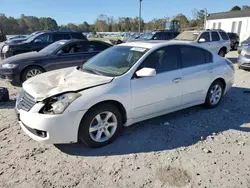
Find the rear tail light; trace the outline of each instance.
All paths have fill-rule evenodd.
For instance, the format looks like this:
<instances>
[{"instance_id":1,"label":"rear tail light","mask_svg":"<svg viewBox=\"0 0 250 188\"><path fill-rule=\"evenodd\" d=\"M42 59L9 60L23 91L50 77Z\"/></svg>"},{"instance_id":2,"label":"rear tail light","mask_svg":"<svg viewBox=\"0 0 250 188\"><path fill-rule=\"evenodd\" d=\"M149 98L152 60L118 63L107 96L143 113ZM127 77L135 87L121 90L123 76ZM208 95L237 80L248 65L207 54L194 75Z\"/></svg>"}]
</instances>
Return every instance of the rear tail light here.
<instances>
[{"instance_id":1,"label":"rear tail light","mask_svg":"<svg viewBox=\"0 0 250 188\"><path fill-rule=\"evenodd\" d=\"M232 69L235 73L235 69L233 64L230 60L225 58L225 60L227 64L231 69L232 67Z\"/></svg>"}]
</instances>

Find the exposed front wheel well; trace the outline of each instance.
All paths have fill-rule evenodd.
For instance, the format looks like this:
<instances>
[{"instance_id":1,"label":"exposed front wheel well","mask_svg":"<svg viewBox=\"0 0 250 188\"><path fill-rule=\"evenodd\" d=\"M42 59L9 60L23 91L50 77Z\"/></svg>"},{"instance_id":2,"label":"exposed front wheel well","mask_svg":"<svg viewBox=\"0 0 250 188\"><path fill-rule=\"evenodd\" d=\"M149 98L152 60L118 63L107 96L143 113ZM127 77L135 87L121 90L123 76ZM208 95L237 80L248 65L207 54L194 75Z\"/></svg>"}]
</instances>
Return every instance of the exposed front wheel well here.
<instances>
[{"instance_id":1,"label":"exposed front wheel well","mask_svg":"<svg viewBox=\"0 0 250 188\"><path fill-rule=\"evenodd\" d=\"M215 80L214 81L211 85L215 82L218 81L219 81L223 84L223 88L224 92L226 88L226 83L224 79L222 78L218 78Z\"/></svg>"},{"instance_id":2,"label":"exposed front wheel well","mask_svg":"<svg viewBox=\"0 0 250 188\"><path fill-rule=\"evenodd\" d=\"M103 101L98 103L94 105L89 109L87 110L89 111L94 108L104 104L111 104L117 107L120 112L122 116L123 124L125 124L127 120L127 113L124 106L119 102L114 100L105 100L107 101ZM88 112L84 113L87 114L87 113Z\"/></svg>"}]
</instances>

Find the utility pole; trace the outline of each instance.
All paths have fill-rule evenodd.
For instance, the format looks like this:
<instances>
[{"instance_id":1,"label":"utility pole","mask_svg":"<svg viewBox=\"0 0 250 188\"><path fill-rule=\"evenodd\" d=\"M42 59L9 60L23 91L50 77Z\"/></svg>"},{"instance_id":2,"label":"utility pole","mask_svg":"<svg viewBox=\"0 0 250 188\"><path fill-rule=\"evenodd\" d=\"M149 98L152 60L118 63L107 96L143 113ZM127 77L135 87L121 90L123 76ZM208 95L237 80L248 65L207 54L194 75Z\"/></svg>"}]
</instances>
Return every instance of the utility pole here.
<instances>
[{"instance_id":1,"label":"utility pole","mask_svg":"<svg viewBox=\"0 0 250 188\"><path fill-rule=\"evenodd\" d=\"M204 31L206 29L206 25L207 15L207 10L208 9L204 8L205 12L204 19Z\"/></svg>"},{"instance_id":2,"label":"utility pole","mask_svg":"<svg viewBox=\"0 0 250 188\"><path fill-rule=\"evenodd\" d=\"M140 35L141 29L141 4L142 0L139 0L139 28L138 31Z\"/></svg>"}]
</instances>

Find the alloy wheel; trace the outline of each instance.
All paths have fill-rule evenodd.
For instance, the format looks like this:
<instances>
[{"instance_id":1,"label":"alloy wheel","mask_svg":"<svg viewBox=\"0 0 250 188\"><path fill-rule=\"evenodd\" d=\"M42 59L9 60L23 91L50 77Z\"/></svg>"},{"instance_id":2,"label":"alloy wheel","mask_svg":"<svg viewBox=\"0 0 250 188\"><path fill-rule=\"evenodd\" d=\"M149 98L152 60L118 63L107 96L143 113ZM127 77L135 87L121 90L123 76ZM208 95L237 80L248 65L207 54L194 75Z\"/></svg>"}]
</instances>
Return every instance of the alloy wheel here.
<instances>
[{"instance_id":1,"label":"alloy wheel","mask_svg":"<svg viewBox=\"0 0 250 188\"><path fill-rule=\"evenodd\" d=\"M91 122L91 123L89 127L89 133L92 140L96 142L104 142L108 140L115 134L118 124L117 118L116 117L112 112L106 111L101 113L100 113L94 117L94 118Z\"/></svg>"},{"instance_id":2,"label":"alloy wheel","mask_svg":"<svg viewBox=\"0 0 250 188\"><path fill-rule=\"evenodd\" d=\"M41 74L42 72L40 70L36 69L32 69L28 71L26 75L26 80L37 75Z\"/></svg>"},{"instance_id":3,"label":"alloy wheel","mask_svg":"<svg viewBox=\"0 0 250 188\"><path fill-rule=\"evenodd\" d=\"M212 105L214 105L218 104L222 96L222 89L220 85L218 84L217 84L213 86L210 92L210 96L209 100Z\"/></svg>"}]
</instances>

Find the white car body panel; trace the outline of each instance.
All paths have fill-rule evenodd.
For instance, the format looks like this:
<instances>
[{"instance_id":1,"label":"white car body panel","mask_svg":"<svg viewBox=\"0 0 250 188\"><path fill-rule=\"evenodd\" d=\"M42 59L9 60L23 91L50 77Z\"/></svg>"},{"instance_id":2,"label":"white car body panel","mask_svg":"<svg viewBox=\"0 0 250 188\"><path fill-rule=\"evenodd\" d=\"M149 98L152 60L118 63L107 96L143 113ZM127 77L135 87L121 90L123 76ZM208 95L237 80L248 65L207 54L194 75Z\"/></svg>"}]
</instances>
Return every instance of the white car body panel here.
<instances>
[{"instance_id":1,"label":"white car body panel","mask_svg":"<svg viewBox=\"0 0 250 188\"><path fill-rule=\"evenodd\" d=\"M74 68L64 69L39 75L25 82L23 85L24 90L31 95L36 98L37 102L29 112L22 110L18 110L20 114L20 125L27 134L35 140L44 143L66 143L77 142L78 138L78 129L83 116L87 113L88 109L101 102L110 100L119 102L125 108L127 121L123 126L128 126L140 121L144 120L185 108L204 103L208 89L214 80L221 77L226 83L225 93L230 89L234 81L234 72L226 63L224 59L213 52L214 62L206 64L167 72L159 74L153 77L147 77L136 79L132 78L137 69L147 56L157 49L165 46L179 43L173 41L161 43L153 42L134 42L122 44L129 46L146 47L150 50L140 58L133 66L130 70L123 75L116 77L106 77L85 73ZM45 104L43 100L57 94L73 91L77 91L82 95L71 103L61 115L49 115L38 113ZM48 132L48 136L44 138L39 137L30 132L26 127Z\"/></svg>"}]
</instances>

